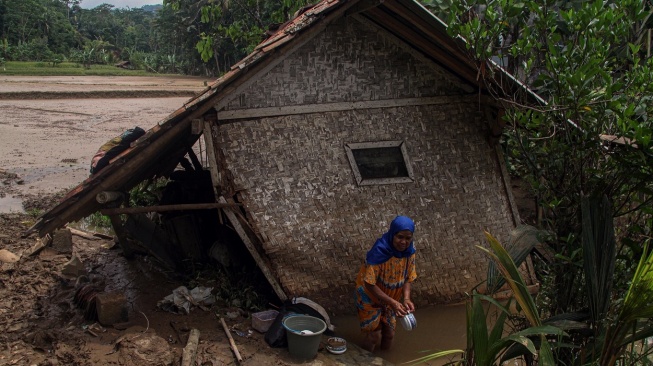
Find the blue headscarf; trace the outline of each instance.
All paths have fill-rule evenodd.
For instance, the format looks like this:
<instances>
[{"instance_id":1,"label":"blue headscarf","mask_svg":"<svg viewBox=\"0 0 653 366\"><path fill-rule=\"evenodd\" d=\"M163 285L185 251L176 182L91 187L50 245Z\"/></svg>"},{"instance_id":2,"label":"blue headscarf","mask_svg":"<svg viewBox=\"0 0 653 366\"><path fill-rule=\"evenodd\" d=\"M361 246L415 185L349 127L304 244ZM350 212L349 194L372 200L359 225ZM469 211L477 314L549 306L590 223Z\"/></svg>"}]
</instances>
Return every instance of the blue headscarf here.
<instances>
[{"instance_id":1,"label":"blue headscarf","mask_svg":"<svg viewBox=\"0 0 653 366\"><path fill-rule=\"evenodd\" d=\"M380 264L385 262L393 256L399 258L408 257L415 253L415 249L413 240L405 251L397 251L392 244L395 234L404 230L408 230L412 233L414 233L415 226L413 221L409 218L405 216L397 216L392 222L388 231L379 238L368 252L366 256L366 260L367 264Z\"/></svg>"}]
</instances>

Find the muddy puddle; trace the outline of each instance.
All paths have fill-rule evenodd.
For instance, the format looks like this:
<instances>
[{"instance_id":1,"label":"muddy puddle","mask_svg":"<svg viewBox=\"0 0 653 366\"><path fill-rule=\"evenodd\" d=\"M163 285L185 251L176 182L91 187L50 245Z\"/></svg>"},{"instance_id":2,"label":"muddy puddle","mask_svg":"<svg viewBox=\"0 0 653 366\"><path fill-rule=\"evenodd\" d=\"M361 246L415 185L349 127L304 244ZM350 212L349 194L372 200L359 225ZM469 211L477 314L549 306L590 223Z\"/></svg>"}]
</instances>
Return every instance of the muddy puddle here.
<instances>
[{"instance_id":1,"label":"muddy puddle","mask_svg":"<svg viewBox=\"0 0 653 366\"><path fill-rule=\"evenodd\" d=\"M375 351L374 354L394 364L398 365L439 351L455 349L464 349L466 345L466 335L465 304L432 306L415 310L415 316L417 323L417 328L411 331L406 331L398 324L393 346L390 350L380 351ZM336 334L349 342L360 346L363 338L358 325L358 320L356 315L335 317L332 322L336 325ZM443 365L451 360L443 358L423 364L427 365Z\"/></svg>"}]
</instances>

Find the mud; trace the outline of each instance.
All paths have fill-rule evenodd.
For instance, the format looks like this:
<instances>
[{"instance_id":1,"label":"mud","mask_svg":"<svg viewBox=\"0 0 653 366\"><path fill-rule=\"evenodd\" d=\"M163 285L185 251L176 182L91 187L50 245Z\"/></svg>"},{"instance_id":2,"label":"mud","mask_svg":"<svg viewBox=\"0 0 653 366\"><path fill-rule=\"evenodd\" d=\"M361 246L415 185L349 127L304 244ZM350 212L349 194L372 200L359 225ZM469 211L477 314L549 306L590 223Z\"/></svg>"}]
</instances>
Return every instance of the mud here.
<instances>
[{"instance_id":1,"label":"mud","mask_svg":"<svg viewBox=\"0 0 653 366\"><path fill-rule=\"evenodd\" d=\"M209 266L200 267L193 273L182 274L166 270L150 257L142 256L127 261L113 240L82 233L72 236L72 253L58 252L49 247L29 256L38 241L36 237L21 237L21 233L32 225L40 212L53 207L67 191L87 177L91 158L101 144L125 130L137 125L147 129L183 105L189 97L152 98L152 93L196 93L205 88L205 80L200 78L46 77L31 78L2 76L0 82L0 248L20 256L20 261L0 265L0 365L179 365L191 328L201 331L195 365L233 365L238 364L219 319L224 318L242 359L241 365L381 365L389 363L350 344L344 355L332 355L322 347L314 360L306 362L293 360L286 348L271 348L263 341L263 334L251 330L251 312L226 298L220 299L210 307L192 307L189 315L178 315L159 309L156 304L180 285L212 287L224 286L226 275ZM117 292L125 294L128 321L106 327L84 318L84 311L73 300L76 291L85 281L92 281L98 293ZM61 270L74 254L82 261L86 275L82 277L64 275Z\"/></svg>"}]
</instances>

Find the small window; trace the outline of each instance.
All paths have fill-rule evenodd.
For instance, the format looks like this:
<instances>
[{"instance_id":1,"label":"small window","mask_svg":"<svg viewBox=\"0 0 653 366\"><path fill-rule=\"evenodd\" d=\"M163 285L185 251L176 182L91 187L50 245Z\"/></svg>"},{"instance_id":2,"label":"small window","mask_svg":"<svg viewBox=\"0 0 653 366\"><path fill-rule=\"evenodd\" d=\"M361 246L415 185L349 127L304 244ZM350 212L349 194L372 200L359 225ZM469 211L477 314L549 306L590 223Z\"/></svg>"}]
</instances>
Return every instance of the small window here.
<instances>
[{"instance_id":1,"label":"small window","mask_svg":"<svg viewBox=\"0 0 653 366\"><path fill-rule=\"evenodd\" d=\"M381 142L351 143L345 145L346 151L353 171L358 184L364 185L399 183L404 183L413 182L413 174L407 154L404 141L383 141Z\"/></svg>"}]
</instances>

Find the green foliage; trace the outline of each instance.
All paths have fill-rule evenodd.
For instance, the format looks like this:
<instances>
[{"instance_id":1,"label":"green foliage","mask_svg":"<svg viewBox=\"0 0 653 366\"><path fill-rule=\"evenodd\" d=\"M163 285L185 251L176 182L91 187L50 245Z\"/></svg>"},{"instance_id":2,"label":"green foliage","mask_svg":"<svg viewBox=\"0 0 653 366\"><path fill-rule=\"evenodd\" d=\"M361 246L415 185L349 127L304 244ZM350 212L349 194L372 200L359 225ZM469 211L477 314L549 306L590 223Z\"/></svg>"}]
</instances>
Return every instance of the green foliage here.
<instances>
[{"instance_id":1,"label":"green foliage","mask_svg":"<svg viewBox=\"0 0 653 366\"><path fill-rule=\"evenodd\" d=\"M485 366L490 366L516 359L530 359L537 358L539 365L556 365L553 349L563 346L558 340L568 335L561 329L551 324L547 324L541 319L533 298L529 292L525 282L521 276L517 266L506 249L490 234L486 232L485 235L490 245L489 249L478 247L488 254L512 291L513 297L507 304L501 304L490 296L479 294L474 290L466 307L467 347L462 358L459 362L464 365ZM521 329L512 329L507 325L516 315L511 311L513 298L517 303L518 315L526 318L529 324ZM415 364L429 361L433 359L460 352L460 350L449 350L426 356L410 362ZM525 230L519 230L515 236L537 236L537 232ZM552 344L549 340L549 336L554 336L557 341ZM494 320L489 319L492 314L497 314Z\"/></svg>"},{"instance_id":2,"label":"green foliage","mask_svg":"<svg viewBox=\"0 0 653 366\"><path fill-rule=\"evenodd\" d=\"M28 62L6 61L0 71L0 75L79 75L119 76L151 76L152 74L142 70L128 70L116 67L112 65L92 65L87 69L80 64L75 62L68 62L64 61L53 66L51 62Z\"/></svg>"},{"instance_id":3,"label":"green foliage","mask_svg":"<svg viewBox=\"0 0 653 366\"><path fill-rule=\"evenodd\" d=\"M616 365L618 361L633 345L643 341L643 346L647 348L646 339L653 337L653 326L650 321L653 317L653 253L648 250L648 241L643 248L646 255L641 257L627 293L617 317L608 325L601 350L600 365L610 366ZM643 350L650 355L650 349ZM632 353L628 355L632 357Z\"/></svg>"},{"instance_id":4,"label":"green foliage","mask_svg":"<svg viewBox=\"0 0 653 366\"><path fill-rule=\"evenodd\" d=\"M129 203L131 207L144 206L151 206L158 205L161 199L162 193L169 181L167 178L160 178L153 181L146 180L141 182L129 191Z\"/></svg>"},{"instance_id":5,"label":"green foliage","mask_svg":"<svg viewBox=\"0 0 653 366\"><path fill-rule=\"evenodd\" d=\"M30 217L36 219L41 216L44 212L44 210L39 208L33 208L26 210L26 212Z\"/></svg>"},{"instance_id":6,"label":"green foliage","mask_svg":"<svg viewBox=\"0 0 653 366\"><path fill-rule=\"evenodd\" d=\"M188 38L193 40L193 47L203 62L209 64L204 67L211 67L219 73L228 70L229 64L242 58L253 51L254 47L262 41L266 31L270 25L283 23L291 19L296 10L310 2L307 0L290 0L274 1L246 0L231 1L225 0L206 1L188 0L164 0L164 8L174 11L175 22L186 26L179 31L186 33Z\"/></svg>"},{"instance_id":7,"label":"green foliage","mask_svg":"<svg viewBox=\"0 0 653 366\"><path fill-rule=\"evenodd\" d=\"M541 243L545 242L549 235L547 232L539 230L532 226L528 225L519 225L511 232L509 241L505 247L510 256L517 265L521 264L536 246ZM496 262L491 261L488 267L487 280L487 292L494 293L499 290L501 286L505 283L505 278L499 275L499 271Z\"/></svg>"},{"instance_id":8,"label":"green foliage","mask_svg":"<svg viewBox=\"0 0 653 366\"><path fill-rule=\"evenodd\" d=\"M108 216L102 214L98 211L93 213L87 217L83 221L83 227L104 228L111 228L111 222Z\"/></svg>"},{"instance_id":9,"label":"green foliage","mask_svg":"<svg viewBox=\"0 0 653 366\"><path fill-rule=\"evenodd\" d=\"M74 60L87 67L98 64L110 64L128 59L134 66L151 72L217 75L229 70L230 66L251 52L263 38L269 26L285 22L291 18L296 10L307 4L308 0L293 1L229 0L171 0L156 8L156 12L146 10L152 7L132 9L118 9L109 4L103 4L92 9L81 9L79 0L28 0L14 1L0 0L0 37L3 41L0 56L8 60L57 62L65 59Z\"/></svg>"},{"instance_id":10,"label":"green foliage","mask_svg":"<svg viewBox=\"0 0 653 366\"><path fill-rule=\"evenodd\" d=\"M606 197L614 208L612 216L621 218L618 236L625 241L613 251L617 259L629 257L634 260L618 262L621 271L613 272L617 286L608 300L623 298L628 276L641 255L644 238L650 237L653 194L653 122L648 116L653 112L653 59L649 58L651 47L646 40L652 12L651 4L642 0L606 1L525 1L513 0L461 1L431 0L428 5L447 17L452 35L460 35L466 40L469 54L480 65L487 60L496 60L547 101L543 104L523 89L521 94L501 89L498 84L488 84L489 91L501 99L507 125L504 143L509 167L529 183L540 209L537 225L553 234L549 243L555 253L555 262L547 266L549 279L545 313L553 315L581 311L587 306L589 293L595 293L604 299L590 303L597 321L606 310L605 281L606 275L611 272L608 262L587 252L588 230L582 216L583 197ZM497 69L489 67L487 76L500 76ZM599 266L593 274L586 266L589 262Z\"/></svg>"}]
</instances>

